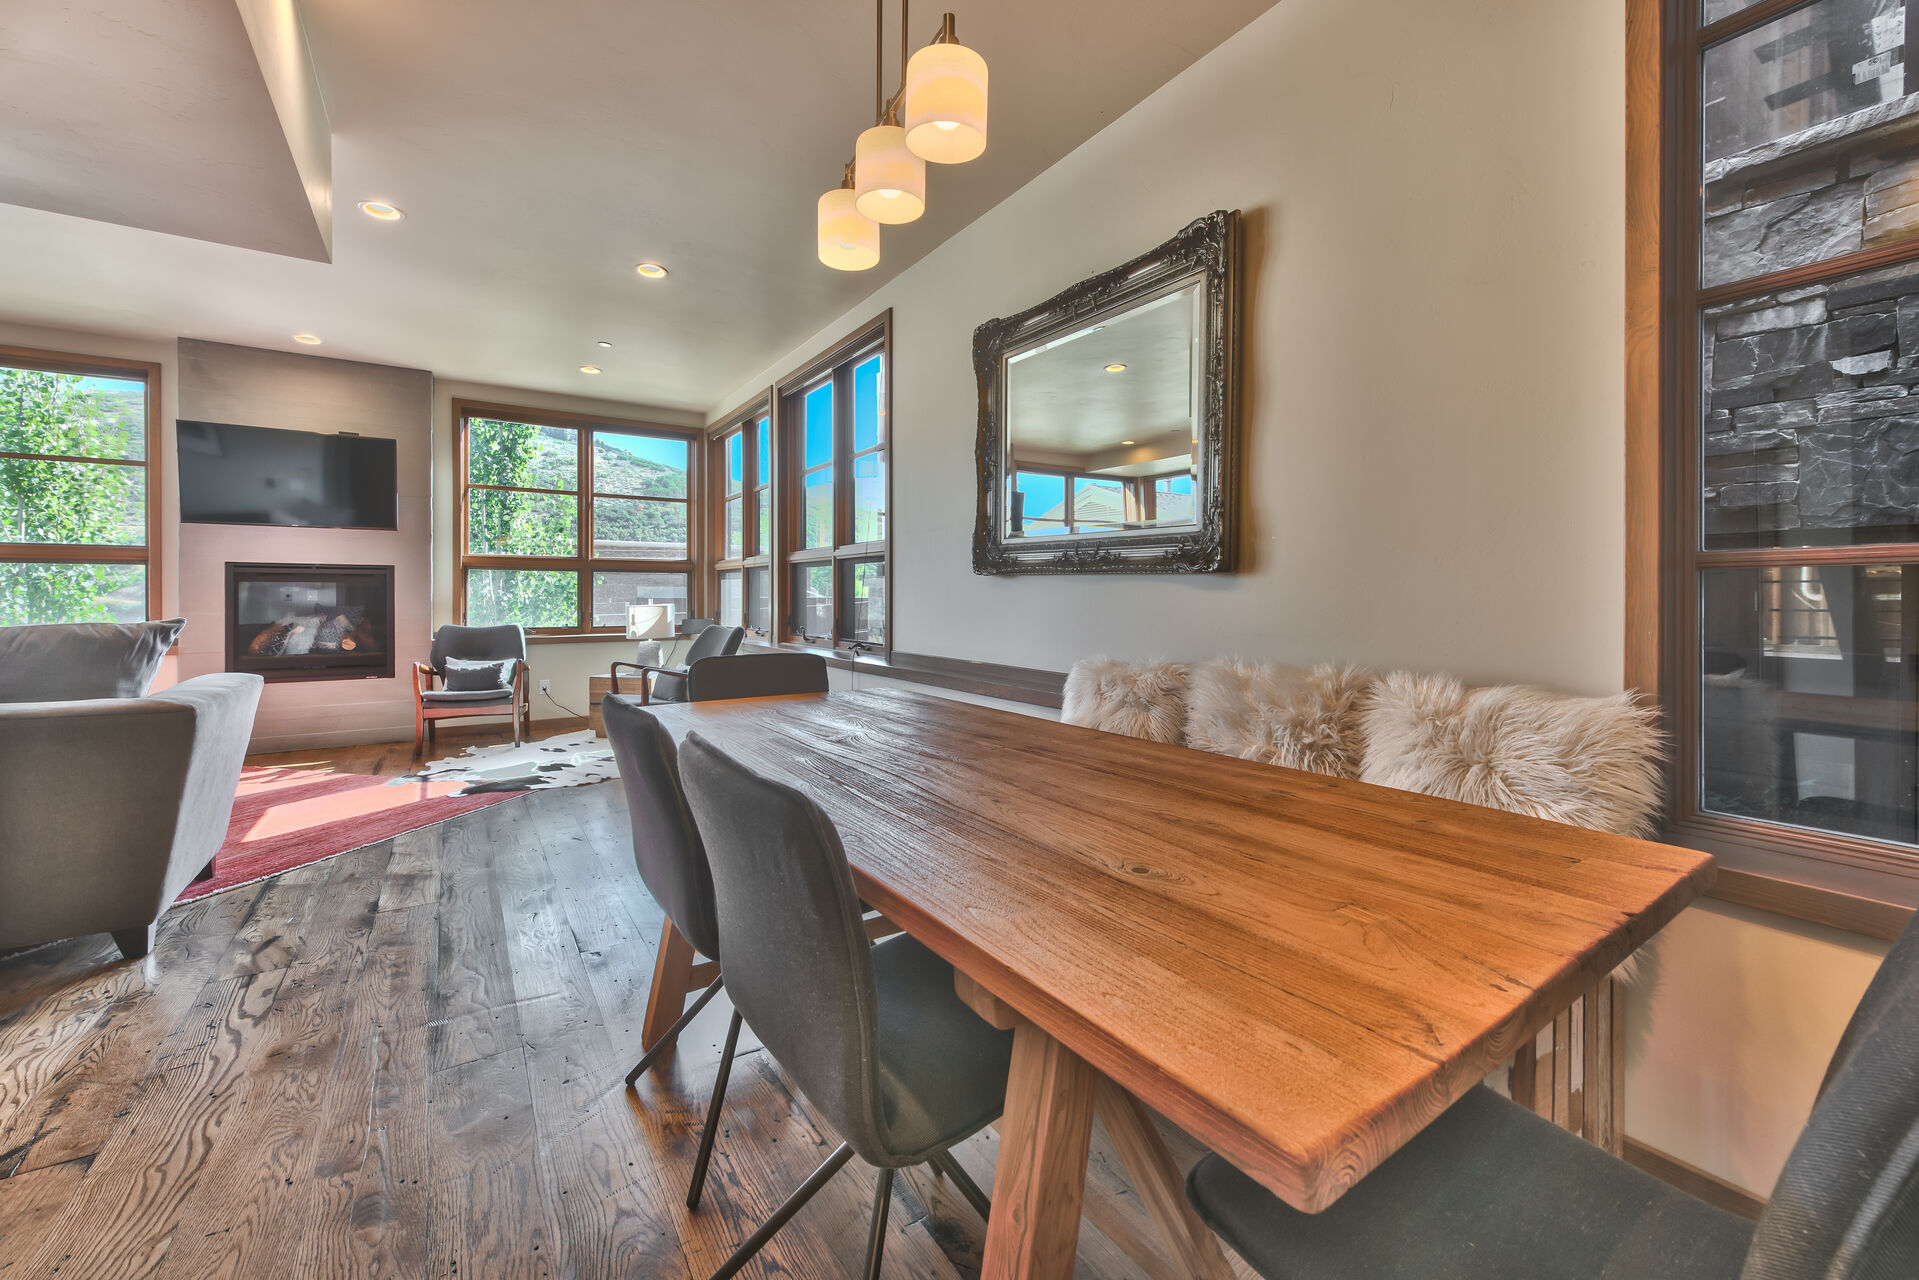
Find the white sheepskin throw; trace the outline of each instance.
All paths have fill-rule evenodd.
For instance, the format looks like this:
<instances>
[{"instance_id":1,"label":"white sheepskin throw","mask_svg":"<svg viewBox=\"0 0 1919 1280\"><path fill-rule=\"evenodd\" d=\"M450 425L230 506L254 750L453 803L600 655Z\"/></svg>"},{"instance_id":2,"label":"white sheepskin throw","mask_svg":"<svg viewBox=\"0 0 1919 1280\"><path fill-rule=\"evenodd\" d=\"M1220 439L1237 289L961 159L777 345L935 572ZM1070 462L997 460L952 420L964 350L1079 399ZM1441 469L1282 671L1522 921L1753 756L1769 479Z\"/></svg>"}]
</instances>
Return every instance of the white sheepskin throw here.
<instances>
[{"instance_id":1,"label":"white sheepskin throw","mask_svg":"<svg viewBox=\"0 0 1919 1280\"><path fill-rule=\"evenodd\" d=\"M1084 659L1072 665L1065 684L1061 718L1064 722L1157 742L1177 744L1184 740L1189 672L1185 665L1168 662L1126 663L1101 656Z\"/></svg>"},{"instance_id":2,"label":"white sheepskin throw","mask_svg":"<svg viewBox=\"0 0 1919 1280\"><path fill-rule=\"evenodd\" d=\"M1374 678L1350 666L1319 664L1309 670L1273 664L1255 664L1236 660L1211 661L1194 669L1188 701L1187 744L1196 749L1344 778L1359 777L1365 742L1361 714Z\"/></svg>"},{"instance_id":3,"label":"white sheepskin throw","mask_svg":"<svg viewBox=\"0 0 1919 1280\"><path fill-rule=\"evenodd\" d=\"M1363 717L1367 741L1361 780L1644 839L1655 834L1664 741L1655 709L1638 704L1628 692L1606 697L1570 697L1514 685L1467 690L1456 678L1399 671L1378 681Z\"/></svg>"}]
</instances>

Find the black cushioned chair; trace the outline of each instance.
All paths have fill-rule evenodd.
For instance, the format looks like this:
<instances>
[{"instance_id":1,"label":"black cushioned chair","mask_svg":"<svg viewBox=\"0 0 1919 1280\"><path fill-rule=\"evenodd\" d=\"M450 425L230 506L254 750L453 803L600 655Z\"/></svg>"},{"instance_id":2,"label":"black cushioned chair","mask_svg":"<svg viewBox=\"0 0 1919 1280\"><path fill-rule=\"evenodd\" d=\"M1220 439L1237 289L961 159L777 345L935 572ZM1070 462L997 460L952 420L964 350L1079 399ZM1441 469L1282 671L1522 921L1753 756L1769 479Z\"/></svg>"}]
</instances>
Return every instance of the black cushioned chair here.
<instances>
[{"instance_id":1,"label":"black cushioned chair","mask_svg":"<svg viewBox=\"0 0 1919 1280\"><path fill-rule=\"evenodd\" d=\"M524 629L516 624L481 627L446 624L435 632L428 664L414 663L414 690L416 701L416 757L432 739L436 722L447 718L511 715L516 747L530 728L529 670ZM506 687L466 690L445 688L448 659L514 663ZM432 687L437 679L442 687Z\"/></svg>"},{"instance_id":2,"label":"black cushioned chair","mask_svg":"<svg viewBox=\"0 0 1919 1280\"><path fill-rule=\"evenodd\" d=\"M845 1141L717 1271L712 1280L733 1276L855 1153L880 1169L864 1275L878 1277L894 1170L925 1162L947 1175L984 1217L988 1201L950 1156L950 1148L982 1128L1002 1111L1013 1036L981 1021L955 994L952 967L905 934L870 945L845 854L833 824L803 793L751 772L694 732L679 752L682 781L709 854L729 993L737 1009L775 1059Z\"/></svg>"},{"instance_id":3,"label":"black cushioned chair","mask_svg":"<svg viewBox=\"0 0 1919 1280\"><path fill-rule=\"evenodd\" d=\"M693 702L770 696L786 694L826 693L829 688L828 667L818 654L773 652L709 658L688 669L687 700Z\"/></svg>"},{"instance_id":4,"label":"black cushioned chair","mask_svg":"<svg viewBox=\"0 0 1919 1280\"><path fill-rule=\"evenodd\" d=\"M1757 1225L1680 1192L1485 1089L1475 1089L1325 1212L1311 1216L1295 1212L1216 1155L1201 1160L1187 1181L1197 1211L1263 1276L1291 1280L1888 1280L1919 1276L1919 923L1906 927L1862 999L1834 1055L1818 1100Z\"/></svg>"},{"instance_id":5,"label":"black cushioned chair","mask_svg":"<svg viewBox=\"0 0 1919 1280\"><path fill-rule=\"evenodd\" d=\"M700 629L688 649L684 667L668 667L615 661L610 666L610 693L621 694L619 671L625 669L637 671L641 702L687 702L686 680L693 665L708 658L736 655L744 639L744 628L709 625Z\"/></svg>"},{"instance_id":6,"label":"black cushioned chair","mask_svg":"<svg viewBox=\"0 0 1919 1280\"><path fill-rule=\"evenodd\" d=\"M653 715L625 698L607 698L603 703L604 727L616 758L629 809L636 865L643 882L674 926L697 952L717 961L720 953L713 883L704 847L680 783L676 749L670 735ZM733 1019L717 1072L687 1199L689 1208L698 1208L736 1049L739 1020ZM656 1060L676 1043L678 1035L723 987L724 973L710 984L648 1051L625 1078L629 1089Z\"/></svg>"}]
</instances>

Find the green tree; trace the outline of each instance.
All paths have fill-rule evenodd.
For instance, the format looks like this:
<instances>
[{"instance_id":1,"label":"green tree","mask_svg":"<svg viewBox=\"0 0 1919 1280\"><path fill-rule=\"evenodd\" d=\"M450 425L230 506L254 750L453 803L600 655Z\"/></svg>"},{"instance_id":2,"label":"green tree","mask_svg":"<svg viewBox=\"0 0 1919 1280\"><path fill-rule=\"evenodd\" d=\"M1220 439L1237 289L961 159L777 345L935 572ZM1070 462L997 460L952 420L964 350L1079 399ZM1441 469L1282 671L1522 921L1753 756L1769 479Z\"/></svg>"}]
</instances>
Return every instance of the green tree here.
<instances>
[{"instance_id":1,"label":"green tree","mask_svg":"<svg viewBox=\"0 0 1919 1280\"><path fill-rule=\"evenodd\" d=\"M471 554L522 555L572 555L578 538L575 497L512 490L469 490L468 549ZM469 569L467 615L473 625L514 622L531 627L571 627L578 618L577 579L571 572L504 569ZM468 430L468 476L474 484L535 487L574 486L576 479L549 462L541 427L501 420L472 419Z\"/></svg>"},{"instance_id":2,"label":"green tree","mask_svg":"<svg viewBox=\"0 0 1919 1280\"><path fill-rule=\"evenodd\" d=\"M0 543L141 545L145 535L146 472L145 467L0 456ZM0 452L138 461L144 457L144 387L139 384L30 369L0 368ZM0 625L41 622L125 620L144 616L145 566L132 564L0 561Z\"/></svg>"}]
</instances>

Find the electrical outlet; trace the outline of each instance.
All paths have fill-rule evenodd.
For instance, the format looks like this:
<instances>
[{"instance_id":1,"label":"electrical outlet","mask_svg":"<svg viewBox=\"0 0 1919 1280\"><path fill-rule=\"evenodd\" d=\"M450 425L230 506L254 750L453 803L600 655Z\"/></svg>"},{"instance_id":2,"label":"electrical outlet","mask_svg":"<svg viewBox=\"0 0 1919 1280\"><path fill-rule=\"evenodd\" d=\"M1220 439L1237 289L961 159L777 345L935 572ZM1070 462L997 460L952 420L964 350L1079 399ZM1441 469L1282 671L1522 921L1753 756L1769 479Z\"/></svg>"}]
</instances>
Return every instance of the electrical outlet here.
<instances>
[{"instance_id":1,"label":"electrical outlet","mask_svg":"<svg viewBox=\"0 0 1919 1280\"><path fill-rule=\"evenodd\" d=\"M539 680L539 693L543 696L550 696L550 680L546 679Z\"/></svg>"}]
</instances>

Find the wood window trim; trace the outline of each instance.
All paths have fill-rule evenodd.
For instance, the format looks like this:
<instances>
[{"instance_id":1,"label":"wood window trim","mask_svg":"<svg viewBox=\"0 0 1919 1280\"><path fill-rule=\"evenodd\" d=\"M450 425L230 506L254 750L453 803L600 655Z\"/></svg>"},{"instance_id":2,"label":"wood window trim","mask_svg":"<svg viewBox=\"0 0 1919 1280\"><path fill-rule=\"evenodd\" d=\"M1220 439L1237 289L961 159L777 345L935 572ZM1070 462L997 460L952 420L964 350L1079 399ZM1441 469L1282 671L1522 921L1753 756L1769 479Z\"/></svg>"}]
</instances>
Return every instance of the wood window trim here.
<instances>
[{"instance_id":1,"label":"wood window trim","mask_svg":"<svg viewBox=\"0 0 1919 1280\"><path fill-rule=\"evenodd\" d=\"M748 448L746 427L758 433L762 420L772 441L773 464L767 470L777 475L777 434L772 407L775 391L769 387L714 420L707 429L705 447L713 488L707 544L714 549L702 575L708 586L709 616L718 621L721 604L720 580L725 573L739 572L742 586L742 626L745 622L747 569L772 568L772 548L758 546L759 505L763 500L777 511L780 495L771 475L759 476L758 448ZM726 556L725 502L729 471L726 458L727 441L737 436L741 439L742 460L741 505L744 556ZM768 632L749 632L763 642L770 642L777 623L777 583L770 591ZM778 525L776 514L768 523L776 538Z\"/></svg>"},{"instance_id":2,"label":"wood window trim","mask_svg":"<svg viewBox=\"0 0 1919 1280\"><path fill-rule=\"evenodd\" d=\"M464 625L467 615L467 577L470 569L532 569L576 574L578 609L573 627L526 629L529 643L624 640L624 626L595 626L592 622L592 578L595 573L648 573L681 574L686 578L689 612L696 612L702 602L703 578L699 570L703 552L704 433L699 429L645 421L456 398L452 402L455 502L455 552L453 616ZM683 440L688 444L686 495L683 501L687 509L687 556L679 560L652 560L592 555L592 501L595 496L631 497L635 495L604 495L594 492L590 439L595 431ZM467 461L468 421L477 417L575 430L578 455L575 490L546 490L468 483ZM577 513L574 555L565 557L470 554L468 548L469 492L475 489L554 493L574 498Z\"/></svg>"},{"instance_id":3,"label":"wood window trim","mask_svg":"<svg viewBox=\"0 0 1919 1280\"><path fill-rule=\"evenodd\" d=\"M1800 6L1805 0L1766 0L1699 30L1689 0L1626 0L1625 548L1624 685L1668 710L1676 746L1668 773L1669 818L1664 838L1713 852L1721 863L1712 898L1886 940L1895 937L1919 905L1919 855L1876 841L1691 811L1691 782L1681 773L1695 757L1684 739L1695 723L1689 683L1675 676L1692 665L1692 628L1674 622L1701 554L1683 555L1691 529L1680 508L1696 490L1696 475L1672 440L1691 439L1686 425L1697 361L1686 338L1700 305L1919 258L1917 239L1709 289L1699 288L1680 273L1697 263L1699 216L1694 139L1679 126L1696 94L1698 50L1729 34L1765 24ZM1849 549L1785 548L1798 563L1919 560L1919 545L1860 553ZM1777 556L1716 552L1712 562L1751 563Z\"/></svg>"},{"instance_id":4,"label":"wood window trim","mask_svg":"<svg viewBox=\"0 0 1919 1280\"><path fill-rule=\"evenodd\" d=\"M76 457L74 461L143 467L145 474L145 537L143 546L11 543L0 542L0 563L138 563L145 568L145 618L153 619L160 615L163 597L161 491L162 473L158 406L162 391L162 365L152 362L0 345L0 364L49 372L140 379L145 385L143 413L144 457L141 462Z\"/></svg>"}]
</instances>

